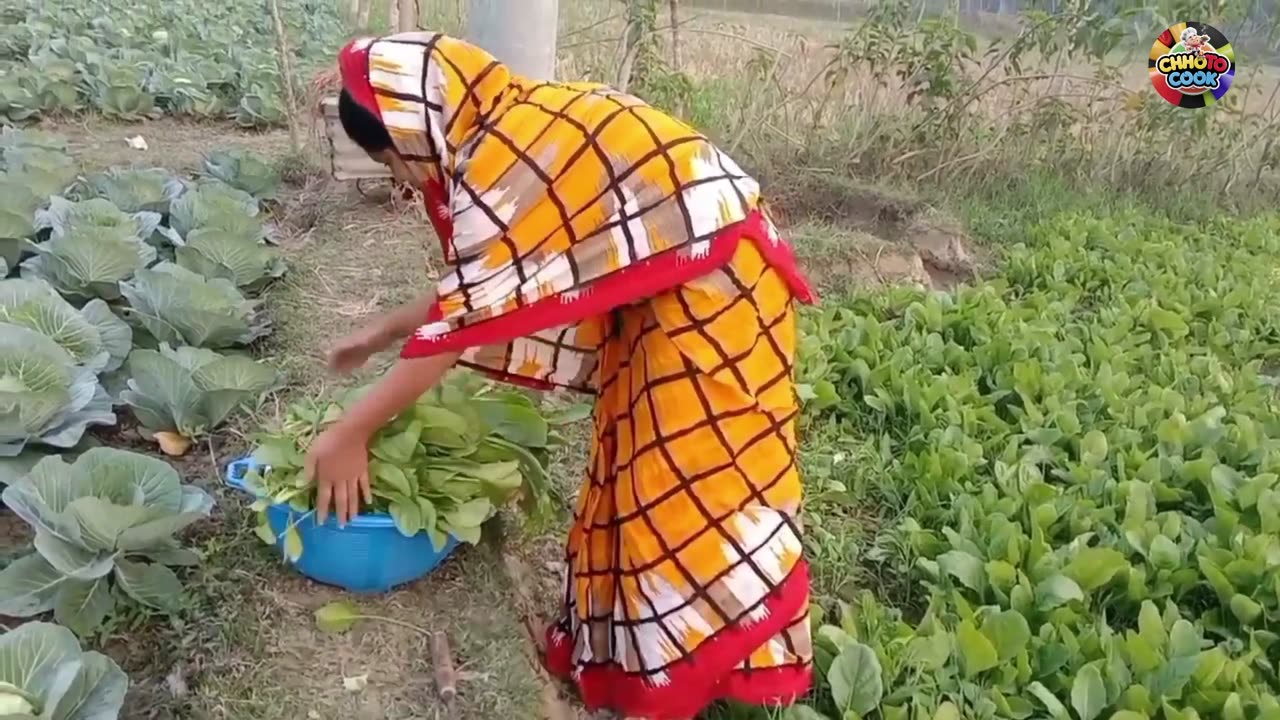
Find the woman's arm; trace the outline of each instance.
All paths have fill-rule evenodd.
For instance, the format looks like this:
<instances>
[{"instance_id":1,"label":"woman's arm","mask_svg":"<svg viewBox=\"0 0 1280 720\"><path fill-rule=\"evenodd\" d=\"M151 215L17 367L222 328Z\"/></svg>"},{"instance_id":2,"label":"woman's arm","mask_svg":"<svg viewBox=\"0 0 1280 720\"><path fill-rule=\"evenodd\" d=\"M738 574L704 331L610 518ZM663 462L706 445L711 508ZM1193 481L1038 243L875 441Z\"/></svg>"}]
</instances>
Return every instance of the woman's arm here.
<instances>
[{"instance_id":1,"label":"woman's arm","mask_svg":"<svg viewBox=\"0 0 1280 720\"><path fill-rule=\"evenodd\" d=\"M379 341L383 343L382 350L397 341L408 337L422 325L425 324L429 313L436 300L435 292L431 291L409 302L384 313L375 320L375 326Z\"/></svg>"},{"instance_id":2,"label":"woman's arm","mask_svg":"<svg viewBox=\"0 0 1280 720\"><path fill-rule=\"evenodd\" d=\"M396 342L408 338L423 324L436 301L435 292L429 292L410 302L378 315L362 328L340 339L327 353L327 363L332 370L342 373L348 373L364 365L372 355L382 352Z\"/></svg>"},{"instance_id":3,"label":"woman's arm","mask_svg":"<svg viewBox=\"0 0 1280 720\"><path fill-rule=\"evenodd\" d=\"M318 522L324 523L332 504L341 527L358 514L361 496L367 504L373 501L369 474L368 443L373 434L411 406L456 363L459 353L411 359L401 359L359 400L336 422L321 433L309 448L305 463L305 475L317 485L316 511Z\"/></svg>"},{"instance_id":4,"label":"woman's arm","mask_svg":"<svg viewBox=\"0 0 1280 720\"><path fill-rule=\"evenodd\" d=\"M413 405L421 396L438 383L443 376L458 360L459 352L427 357L398 360L382 378L344 414L337 424L344 427L344 431L354 433L366 440L397 416Z\"/></svg>"}]
</instances>

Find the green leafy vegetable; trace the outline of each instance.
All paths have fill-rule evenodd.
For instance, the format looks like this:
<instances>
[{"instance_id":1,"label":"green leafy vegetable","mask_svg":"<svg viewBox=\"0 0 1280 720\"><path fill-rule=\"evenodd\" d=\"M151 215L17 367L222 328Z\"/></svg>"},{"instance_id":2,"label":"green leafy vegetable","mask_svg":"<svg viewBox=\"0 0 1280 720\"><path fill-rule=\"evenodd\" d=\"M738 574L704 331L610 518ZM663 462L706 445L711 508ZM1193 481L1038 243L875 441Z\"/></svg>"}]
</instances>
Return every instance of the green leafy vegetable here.
<instances>
[{"instance_id":1,"label":"green leafy vegetable","mask_svg":"<svg viewBox=\"0 0 1280 720\"><path fill-rule=\"evenodd\" d=\"M35 330L9 323L0 323L0 457L15 457L31 442L67 449L79 443L89 425L113 425L116 420L109 397L99 384L94 369L76 364L75 358L54 340Z\"/></svg>"},{"instance_id":2,"label":"green leafy vegetable","mask_svg":"<svg viewBox=\"0 0 1280 720\"><path fill-rule=\"evenodd\" d=\"M128 357L128 389L122 393L121 400L131 408L146 435L153 436L159 433L174 433L188 441L200 437L222 423L237 408L253 404L278 383L279 375L273 368L247 357L234 355L224 356L209 350L186 347L174 349L163 343L158 351L138 349Z\"/></svg>"},{"instance_id":3,"label":"green leafy vegetable","mask_svg":"<svg viewBox=\"0 0 1280 720\"><path fill-rule=\"evenodd\" d=\"M26 477L3 490L3 501L36 531L35 551L0 571L0 614L26 618L52 610L59 622L84 635L99 628L121 600L168 612L177 608L182 587L170 566L193 565L199 557L179 545L173 535L209 514L214 502L203 490L182 483L176 471L161 460L116 449L95 448L83 453L72 465L55 456L42 459Z\"/></svg>"},{"instance_id":4,"label":"green leafy vegetable","mask_svg":"<svg viewBox=\"0 0 1280 720\"><path fill-rule=\"evenodd\" d=\"M269 199L274 197L280 182L280 178L276 170L257 155L241 148L213 151L205 160L205 169L211 176L258 199Z\"/></svg>"},{"instance_id":5,"label":"green leafy vegetable","mask_svg":"<svg viewBox=\"0 0 1280 720\"><path fill-rule=\"evenodd\" d=\"M173 230L183 238L187 238L192 231L198 229L219 229L240 237L258 240L266 238L266 232L259 214L258 203L252 196L220 181L203 181L179 197L172 205L170 223Z\"/></svg>"},{"instance_id":6,"label":"green leafy vegetable","mask_svg":"<svg viewBox=\"0 0 1280 720\"><path fill-rule=\"evenodd\" d=\"M259 291L271 281L284 275L287 267L283 259L257 237L238 234L234 231L213 227L205 227L189 231L185 240L176 250L175 262L180 266L205 277L226 279L247 290Z\"/></svg>"},{"instance_id":7,"label":"green leafy vegetable","mask_svg":"<svg viewBox=\"0 0 1280 720\"><path fill-rule=\"evenodd\" d=\"M76 300L102 299L113 300L120 298L120 284L156 260L157 251L140 236L136 227L124 226L96 226L81 222L67 225L65 234L56 233L46 242L28 245L36 254L21 265L24 277L43 278L66 297Z\"/></svg>"},{"instance_id":8,"label":"green leafy vegetable","mask_svg":"<svg viewBox=\"0 0 1280 720\"><path fill-rule=\"evenodd\" d=\"M152 268L138 271L132 280L121 283L121 292L130 304L125 317L146 331L159 342L212 349L219 349L248 344L269 333L269 324L259 310L259 303L246 299L231 281L219 278L206 278L171 263L160 263Z\"/></svg>"},{"instance_id":9,"label":"green leafy vegetable","mask_svg":"<svg viewBox=\"0 0 1280 720\"><path fill-rule=\"evenodd\" d=\"M380 430L370 442L370 469L374 503L364 510L389 514L404 535L428 534L439 549L450 535L464 542L479 542L481 526L507 501L521 496L530 512L542 513L554 499L545 477L549 448L546 421L520 397L495 392L462 372L450 377L443 388L427 394L411 409ZM261 499L259 509L264 511L267 503L288 503L296 513L310 513L314 502L314 487L303 475L304 456L311 440L364 390L356 389L333 401L307 401L291 406L280 426L260 435L253 456L261 468L249 474L247 483ZM268 529L261 534L273 544L276 536ZM517 444L530 438L542 439L534 445Z\"/></svg>"},{"instance_id":10,"label":"green leafy vegetable","mask_svg":"<svg viewBox=\"0 0 1280 720\"><path fill-rule=\"evenodd\" d=\"M94 299L78 311L46 283L39 280L12 279L0 281L0 321L34 330L47 336L68 352L76 364L97 372L109 372L121 367L132 346L132 332L127 323L116 316L105 302Z\"/></svg>"},{"instance_id":11,"label":"green leafy vegetable","mask_svg":"<svg viewBox=\"0 0 1280 720\"><path fill-rule=\"evenodd\" d=\"M52 720L103 720L117 717L123 707L129 679L115 662L105 655L95 652L84 652L75 636L64 627L44 622L30 622L0 634L0 716L8 718L48 718Z\"/></svg>"},{"instance_id":12,"label":"green leafy vegetable","mask_svg":"<svg viewBox=\"0 0 1280 720\"><path fill-rule=\"evenodd\" d=\"M184 190L182 183L169 172L162 169L128 169L114 168L105 172L89 176L86 180L87 188L92 197L104 198L126 213L152 212L164 215L168 213L171 204Z\"/></svg>"}]
</instances>

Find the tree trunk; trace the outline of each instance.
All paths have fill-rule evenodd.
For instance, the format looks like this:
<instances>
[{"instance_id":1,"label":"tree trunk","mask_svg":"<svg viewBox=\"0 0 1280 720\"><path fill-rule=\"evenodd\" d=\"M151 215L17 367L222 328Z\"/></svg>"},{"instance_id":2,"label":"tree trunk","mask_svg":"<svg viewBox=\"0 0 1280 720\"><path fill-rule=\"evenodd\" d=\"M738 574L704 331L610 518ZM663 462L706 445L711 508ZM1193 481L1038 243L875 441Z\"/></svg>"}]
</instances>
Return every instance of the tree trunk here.
<instances>
[{"instance_id":1,"label":"tree trunk","mask_svg":"<svg viewBox=\"0 0 1280 720\"><path fill-rule=\"evenodd\" d=\"M359 9L356 21L357 28L363 32L369 28L370 17L372 6L372 0L358 0L359 4Z\"/></svg>"}]
</instances>

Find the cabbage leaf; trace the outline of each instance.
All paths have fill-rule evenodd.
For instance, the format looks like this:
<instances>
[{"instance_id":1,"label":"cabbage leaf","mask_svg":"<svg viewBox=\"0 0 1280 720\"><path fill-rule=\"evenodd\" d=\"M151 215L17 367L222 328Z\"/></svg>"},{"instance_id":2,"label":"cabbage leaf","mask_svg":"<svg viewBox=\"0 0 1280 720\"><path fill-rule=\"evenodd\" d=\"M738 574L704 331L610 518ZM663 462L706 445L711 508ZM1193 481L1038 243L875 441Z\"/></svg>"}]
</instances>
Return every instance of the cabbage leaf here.
<instances>
[{"instance_id":1,"label":"cabbage leaf","mask_svg":"<svg viewBox=\"0 0 1280 720\"><path fill-rule=\"evenodd\" d=\"M224 278L252 292L259 291L273 280L283 276L287 269L285 262L275 251L257 239L215 227L205 227L192 230L186 237L185 243L176 249L175 258L178 265L208 278Z\"/></svg>"},{"instance_id":2,"label":"cabbage leaf","mask_svg":"<svg viewBox=\"0 0 1280 720\"><path fill-rule=\"evenodd\" d=\"M53 623L31 622L19 626L0 635L0 717L16 719L37 718L55 720L104 720L116 718L122 710L128 686L128 677L113 659L98 652L84 652L72 631Z\"/></svg>"},{"instance_id":3,"label":"cabbage leaf","mask_svg":"<svg viewBox=\"0 0 1280 720\"><path fill-rule=\"evenodd\" d=\"M21 264L23 277L38 277L46 280L65 296L74 300L103 299L114 300L120 297L119 283L157 260L157 250L138 236L136 228L83 225L77 223L69 225L66 234L52 235L47 242L27 245L37 254Z\"/></svg>"},{"instance_id":4,"label":"cabbage leaf","mask_svg":"<svg viewBox=\"0 0 1280 720\"><path fill-rule=\"evenodd\" d=\"M125 317L149 333L157 342L213 349L219 349L248 344L269 333L270 327L257 302L247 299L230 280L219 278L206 278L172 263L163 262L150 269L138 271L132 280L121 283L121 292L130 304Z\"/></svg>"},{"instance_id":5,"label":"cabbage leaf","mask_svg":"<svg viewBox=\"0 0 1280 720\"><path fill-rule=\"evenodd\" d=\"M0 323L0 457L18 456L28 444L39 444L68 449L80 442L89 425L112 425L117 421L109 399L92 369L77 364L71 354L52 339L35 330L10 323Z\"/></svg>"},{"instance_id":6,"label":"cabbage leaf","mask_svg":"<svg viewBox=\"0 0 1280 720\"><path fill-rule=\"evenodd\" d=\"M274 198L280 183L280 177L277 171L259 156L242 148L233 148L211 152L205 159L204 163L206 171L209 175L260 200Z\"/></svg>"},{"instance_id":7,"label":"cabbage leaf","mask_svg":"<svg viewBox=\"0 0 1280 720\"><path fill-rule=\"evenodd\" d=\"M132 330L126 322L115 315L103 300L93 300L78 310L57 293L53 287L40 279L0 279L0 322L26 327L50 338L70 354L75 363L98 373L116 370L123 364L132 347Z\"/></svg>"},{"instance_id":8,"label":"cabbage leaf","mask_svg":"<svg viewBox=\"0 0 1280 720\"><path fill-rule=\"evenodd\" d=\"M263 395L278 384L280 376L274 368L244 356L219 354L209 350L187 347L172 348L163 343L158 350L137 349L128 359L129 387L122 394L121 400L131 408L138 420L145 436L154 436L158 433L173 433L187 440L198 438L219 425L236 409L259 401Z\"/></svg>"},{"instance_id":9,"label":"cabbage leaf","mask_svg":"<svg viewBox=\"0 0 1280 720\"><path fill-rule=\"evenodd\" d=\"M23 478L7 487L0 498L36 532L35 551L0 571L0 614L28 617L53 610L57 621L83 635L99 629L121 600L168 612L177 609L183 586L169 566L197 564L199 556L181 547L173 535L210 514L214 501L203 489L183 484L176 470L163 460L114 448L100 447L87 450L70 465L57 455L44 458Z\"/></svg>"}]
</instances>

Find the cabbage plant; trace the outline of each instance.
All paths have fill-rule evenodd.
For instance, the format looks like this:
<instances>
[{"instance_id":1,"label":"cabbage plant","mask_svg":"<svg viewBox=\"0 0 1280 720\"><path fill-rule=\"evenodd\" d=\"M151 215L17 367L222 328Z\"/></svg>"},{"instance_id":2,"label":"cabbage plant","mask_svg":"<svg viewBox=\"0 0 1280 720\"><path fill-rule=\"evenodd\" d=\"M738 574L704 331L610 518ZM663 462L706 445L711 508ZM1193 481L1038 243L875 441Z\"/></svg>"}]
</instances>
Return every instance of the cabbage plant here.
<instances>
[{"instance_id":1,"label":"cabbage plant","mask_svg":"<svg viewBox=\"0 0 1280 720\"><path fill-rule=\"evenodd\" d=\"M157 260L157 250L139 237L137 228L125 226L96 226L86 223L74 223L67 226L65 234L53 234L48 241L28 246L36 255L22 263L22 275L44 278L65 296L75 300L98 298L113 300L120 297L120 283Z\"/></svg>"},{"instance_id":2,"label":"cabbage plant","mask_svg":"<svg viewBox=\"0 0 1280 720\"><path fill-rule=\"evenodd\" d=\"M287 270L286 262L271 248L258 239L215 227L206 227L192 230L181 245L175 251L175 260L178 265L208 278L223 278L251 291L259 291L273 280L283 276Z\"/></svg>"},{"instance_id":3,"label":"cabbage plant","mask_svg":"<svg viewBox=\"0 0 1280 720\"><path fill-rule=\"evenodd\" d=\"M32 147L61 152L67 150L66 139L56 134L37 129L27 128L22 129L6 127L0 129L0 150L16 147Z\"/></svg>"},{"instance_id":4,"label":"cabbage plant","mask_svg":"<svg viewBox=\"0 0 1280 720\"><path fill-rule=\"evenodd\" d=\"M97 652L84 652L74 634L65 627L43 622L29 622L0 635L0 717L17 720L113 720L121 713L128 686L128 677L110 657Z\"/></svg>"},{"instance_id":5,"label":"cabbage plant","mask_svg":"<svg viewBox=\"0 0 1280 720\"><path fill-rule=\"evenodd\" d=\"M103 300L93 300L78 310L68 302L48 283L37 279L0 279L0 321L37 331L53 340L71 355L74 362L95 372L109 372L120 368L132 348L132 330L126 322L114 314Z\"/></svg>"},{"instance_id":6,"label":"cabbage plant","mask_svg":"<svg viewBox=\"0 0 1280 720\"><path fill-rule=\"evenodd\" d=\"M269 199L274 197L280 183L280 177L277 171L259 156L241 148L213 151L205 158L204 165L209 175L258 199Z\"/></svg>"},{"instance_id":7,"label":"cabbage plant","mask_svg":"<svg viewBox=\"0 0 1280 720\"><path fill-rule=\"evenodd\" d=\"M48 207L37 211L34 220L35 229L39 231L48 229L52 237L66 236L74 229L93 228L105 231L124 230L136 234L139 239L147 239L155 232L163 219L161 213L148 211L125 213L109 200L96 197L76 202L59 196L49 198Z\"/></svg>"},{"instance_id":8,"label":"cabbage plant","mask_svg":"<svg viewBox=\"0 0 1280 720\"><path fill-rule=\"evenodd\" d=\"M156 168L148 169L131 169L113 168L86 178L85 185L89 196L104 198L126 213L153 212L163 215L169 213L171 202L183 193L184 185L166 170Z\"/></svg>"},{"instance_id":9,"label":"cabbage plant","mask_svg":"<svg viewBox=\"0 0 1280 720\"><path fill-rule=\"evenodd\" d=\"M212 512L213 500L203 489L183 484L176 470L163 460L113 448L99 447L88 450L70 464L57 456L44 457L24 478L8 486L0 498L35 531L35 550L0 571L0 616L29 617L53 610L57 621L83 635L98 629L121 601L164 611L174 611L180 602L182 586L171 566L195 565L200 557L180 545L174 535Z\"/></svg>"},{"instance_id":10,"label":"cabbage plant","mask_svg":"<svg viewBox=\"0 0 1280 720\"><path fill-rule=\"evenodd\" d=\"M274 368L245 356L235 355L224 356L209 350L187 347L172 348L165 343L157 350L138 349L128 359L128 389L121 394L122 401L130 407L140 424L144 435L156 439L168 455L183 455L193 440L219 425L236 409L259 401L262 395L277 385L280 376Z\"/></svg>"},{"instance_id":11,"label":"cabbage plant","mask_svg":"<svg viewBox=\"0 0 1280 720\"><path fill-rule=\"evenodd\" d=\"M0 324L0 457L15 457L29 444L40 444L61 448L70 448L80 442L89 425L113 425L116 421L109 397L99 383L93 369L77 364L75 358L54 340L32 329L6 322Z\"/></svg>"},{"instance_id":12,"label":"cabbage plant","mask_svg":"<svg viewBox=\"0 0 1280 720\"><path fill-rule=\"evenodd\" d=\"M257 302L247 299L230 280L219 278L207 278L172 263L163 262L152 268L138 271L132 280L121 283L121 292L130 304L125 317L146 330L157 342L214 349L245 345L268 334L270 327Z\"/></svg>"},{"instance_id":13,"label":"cabbage plant","mask_svg":"<svg viewBox=\"0 0 1280 720\"><path fill-rule=\"evenodd\" d=\"M200 228L216 228L254 239L262 239L266 236L257 201L249 194L217 180L199 183L179 197L171 206L170 227L184 239L194 230Z\"/></svg>"},{"instance_id":14,"label":"cabbage plant","mask_svg":"<svg viewBox=\"0 0 1280 720\"><path fill-rule=\"evenodd\" d=\"M36 231L34 224L36 212L43 203L43 198L36 195L22 178L5 173L0 175L0 258L5 264L5 274L11 269L17 267L26 241L35 235Z\"/></svg>"},{"instance_id":15,"label":"cabbage plant","mask_svg":"<svg viewBox=\"0 0 1280 720\"><path fill-rule=\"evenodd\" d=\"M74 160L63 152L40 147L28 146L14 146L3 149L2 153L4 170L12 177L21 179L35 195L44 198L62 193L75 182L79 170Z\"/></svg>"}]
</instances>

